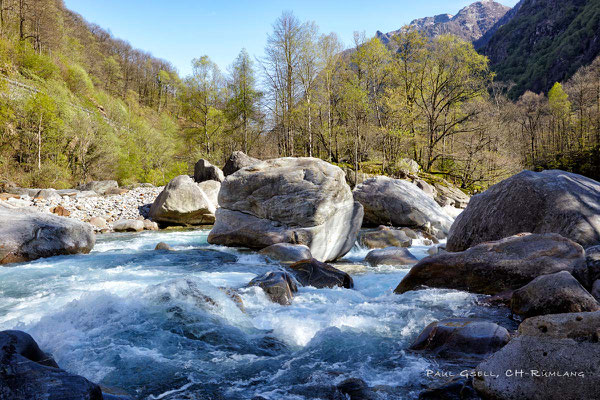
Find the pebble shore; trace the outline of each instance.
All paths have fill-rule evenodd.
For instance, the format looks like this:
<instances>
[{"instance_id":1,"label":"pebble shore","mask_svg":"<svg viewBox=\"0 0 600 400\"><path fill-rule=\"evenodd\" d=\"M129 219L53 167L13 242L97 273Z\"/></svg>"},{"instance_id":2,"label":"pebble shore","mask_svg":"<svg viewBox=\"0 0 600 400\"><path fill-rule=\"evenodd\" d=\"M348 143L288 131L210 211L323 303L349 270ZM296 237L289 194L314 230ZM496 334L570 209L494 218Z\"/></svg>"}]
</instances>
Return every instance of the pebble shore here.
<instances>
[{"instance_id":1,"label":"pebble shore","mask_svg":"<svg viewBox=\"0 0 600 400\"><path fill-rule=\"evenodd\" d=\"M86 192L74 190L70 191L51 191L42 197L33 198L28 195L6 195L0 199L0 204L12 208L33 208L40 212L52 213L89 223L93 218L96 222L99 218L106 221L106 226L98 226L92 224L96 232L113 232L113 223L122 220L143 220L148 218L148 213L151 205L164 187L137 187L119 194L99 195L93 192Z\"/></svg>"}]
</instances>

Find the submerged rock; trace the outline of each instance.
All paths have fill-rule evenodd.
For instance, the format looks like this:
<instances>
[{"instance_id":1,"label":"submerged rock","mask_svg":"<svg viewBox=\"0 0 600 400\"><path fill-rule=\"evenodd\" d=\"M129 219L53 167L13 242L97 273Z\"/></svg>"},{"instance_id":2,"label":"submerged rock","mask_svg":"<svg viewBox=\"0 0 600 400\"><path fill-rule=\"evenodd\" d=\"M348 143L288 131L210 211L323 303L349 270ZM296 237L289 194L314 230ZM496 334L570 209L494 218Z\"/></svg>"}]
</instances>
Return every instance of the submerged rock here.
<instances>
[{"instance_id":1,"label":"submerged rock","mask_svg":"<svg viewBox=\"0 0 600 400\"><path fill-rule=\"evenodd\" d=\"M201 159L195 164L194 171L194 181L198 183L206 181L213 180L218 182L222 182L225 178L223 171L219 168L213 165L205 159Z\"/></svg>"},{"instance_id":2,"label":"submerged rock","mask_svg":"<svg viewBox=\"0 0 600 400\"><path fill-rule=\"evenodd\" d=\"M0 206L0 264L29 261L45 257L83 253L90 253L95 243L95 236L92 229L88 224L74 220L49 214L39 213L23 209L14 210Z\"/></svg>"},{"instance_id":3,"label":"submerged rock","mask_svg":"<svg viewBox=\"0 0 600 400\"><path fill-rule=\"evenodd\" d=\"M217 198L221 185L219 182L211 180L200 183L196 183L193 179L186 175L181 175L170 181L153 203L149 214L152 220L167 225L200 225L213 223L215 219L215 213L218 207L218 202Z\"/></svg>"},{"instance_id":4,"label":"submerged rock","mask_svg":"<svg viewBox=\"0 0 600 400\"><path fill-rule=\"evenodd\" d=\"M559 314L528 318L519 327L519 335L477 367L474 379L474 387L483 397L502 400L537 399L597 399L600 376L598 365L600 358L600 346L598 342L598 333L600 329L600 312ZM524 371L523 375L514 375L515 371Z\"/></svg>"},{"instance_id":5,"label":"submerged rock","mask_svg":"<svg viewBox=\"0 0 600 400\"><path fill-rule=\"evenodd\" d=\"M230 246L240 246L261 249L277 243L302 244L308 246L314 258L323 261L336 260L346 254L354 245L362 220L363 213L362 206L354 201L341 169L326 162L315 158L281 158L262 162L251 167L242 169L231 175L224 181L219 196L220 207L217 211L215 224L208 238L209 243Z\"/></svg>"},{"instance_id":6,"label":"submerged rock","mask_svg":"<svg viewBox=\"0 0 600 400\"><path fill-rule=\"evenodd\" d=\"M493 186L484 192L473 197L465 211L458 217L453 225L448 237L447 247L449 251L461 251L483 242L500 239L523 232L540 233L557 233L586 247L600 244L600 183L580 175L556 170L538 172L524 171Z\"/></svg>"},{"instance_id":7,"label":"submerged rock","mask_svg":"<svg viewBox=\"0 0 600 400\"><path fill-rule=\"evenodd\" d=\"M373 250L366 255L365 261L374 267L380 265L412 265L417 263L418 259L411 254L406 248L394 247L386 247L388 248Z\"/></svg>"},{"instance_id":8,"label":"submerged rock","mask_svg":"<svg viewBox=\"0 0 600 400\"><path fill-rule=\"evenodd\" d=\"M412 244L412 240L405 231L382 226L380 226L377 230L369 231L364 231L359 233L359 243L368 248L372 249L376 248L399 247L410 247Z\"/></svg>"},{"instance_id":9,"label":"submerged rock","mask_svg":"<svg viewBox=\"0 0 600 400\"><path fill-rule=\"evenodd\" d=\"M291 262L291 263L307 259L313 259L309 248L304 245L297 245L286 243L279 243L267 247L261 250L259 254L266 256L276 261L285 262Z\"/></svg>"},{"instance_id":10,"label":"submerged rock","mask_svg":"<svg viewBox=\"0 0 600 400\"><path fill-rule=\"evenodd\" d=\"M336 386L337 390L347 399L354 400L373 400L377 399L377 397L373 390L370 388L364 380L357 378L350 378L343 381Z\"/></svg>"},{"instance_id":11,"label":"submerged rock","mask_svg":"<svg viewBox=\"0 0 600 400\"><path fill-rule=\"evenodd\" d=\"M350 275L331 266L314 259L298 261L290 266L289 267L296 279L304 286L312 286L316 288L326 288L341 287L350 289L354 287L354 283Z\"/></svg>"},{"instance_id":12,"label":"submerged rock","mask_svg":"<svg viewBox=\"0 0 600 400\"><path fill-rule=\"evenodd\" d=\"M164 242L161 242L156 245L155 250L160 251L174 251L174 250L171 246Z\"/></svg>"},{"instance_id":13,"label":"submerged rock","mask_svg":"<svg viewBox=\"0 0 600 400\"><path fill-rule=\"evenodd\" d=\"M583 277L585 266L584 250L581 246L557 234L522 234L491 242L483 243L463 252L451 253L446 252L425 258L412 268L395 290L396 293L402 293L425 286L429 287L454 289L492 295L511 290L519 289L530 282L538 276L563 271L569 272L578 278Z\"/></svg>"},{"instance_id":14,"label":"submerged rock","mask_svg":"<svg viewBox=\"0 0 600 400\"><path fill-rule=\"evenodd\" d=\"M71 374L59 368L55 361L39 349L37 344L30 335L20 331L2 331L0 335L0 399L15 400L50 399L78 400L82 399L89 400L104 400L99 386L80 376Z\"/></svg>"},{"instance_id":15,"label":"submerged rock","mask_svg":"<svg viewBox=\"0 0 600 400\"><path fill-rule=\"evenodd\" d=\"M261 162L261 161L255 158L251 157L247 155L241 151L234 151L231 155L227 161L223 169L224 176L228 176L234 173L243 168L252 166Z\"/></svg>"},{"instance_id":16,"label":"submerged rock","mask_svg":"<svg viewBox=\"0 0 600 400\"><path fill-rule=\"evenodd\" d=\"M293 278L285 272L281 271L273 271L253 279L247 286L260 286L272 301L284 305L288 305L292 304L293 294L298 291L297 286Z\"/></svg>"},{"instance_id":17,"label":"submerged rock","mask_svg":"<svg viewBox=\"0 0 600 400\"><path fill-rule=\"evenodd\" d=\"M387 225L416 228L429 230L433 228L437 231L447 234L452 224L452 220L435 201L415 185L407 181L381 176L366 180L354 189L354 198L363 205L365 214L364 219L364 225Z\"/></svg>"},{"instance_id":18,"label":"submerged rock","mask_svg":"<svg viewBox=\"0 0 600 400\"><path fill-rule=\"evenodd\" d=\"M513 293L510 306L513 313L525 318L541 315L592 311L596 311L600 310L600 305L584 287L567 271L562 271L552 274L540 276Z\"/></svg>"},{"instance_id":19,"label":"submerged rock","mask_svg":"<svg viewBox=\"0 0 600 400\"><path fill-rule=\"evenodd\" d=\"M447 382L431 387L420 393L418 399L421 400L481 400L481 398L473 387L473 377L456 377Z\"/></svg>"},{"instance_id":20,"label":"submerged rock","mask_svg":"<svg viewBox=\"0 0 600 400\"><path fill-rule=\"evenodd\" d=\"M451 318L440 321L436 321L427 326L424 330L417 338L410 348L412 350L431 352L441 357L452 357L468 355L485 355L493 353L508 343L510 339L510 334L506 329L492 322L480 319L468 318Z\"/></svg>"}]
</instances>

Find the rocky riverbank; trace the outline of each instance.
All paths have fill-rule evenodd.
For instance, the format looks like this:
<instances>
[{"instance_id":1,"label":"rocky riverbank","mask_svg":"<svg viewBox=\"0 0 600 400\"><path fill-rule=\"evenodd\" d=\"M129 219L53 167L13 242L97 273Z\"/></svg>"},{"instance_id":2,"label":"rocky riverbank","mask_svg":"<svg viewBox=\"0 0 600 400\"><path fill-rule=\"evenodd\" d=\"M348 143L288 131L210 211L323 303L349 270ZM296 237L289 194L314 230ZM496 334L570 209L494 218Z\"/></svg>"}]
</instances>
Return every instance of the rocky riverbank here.
<instances>
[{"instance_id":1,"label":"rocky riverbank","mask_svg":"<svg viewBox=\"0 0 600 400\"><path fill-rule=\"evenodd\" d=\"M121 188L102 194L92 190L81 190L27 189L15 188L6 193L0 194L0 206L11 209L27 209L44 213L49 213L91 224L95 232L100 233L112 232L115 225L118 221L129 220L143 220L148 219L150 207L164 188L146 185L129 189Z\"/></svg>"}]
</instances>

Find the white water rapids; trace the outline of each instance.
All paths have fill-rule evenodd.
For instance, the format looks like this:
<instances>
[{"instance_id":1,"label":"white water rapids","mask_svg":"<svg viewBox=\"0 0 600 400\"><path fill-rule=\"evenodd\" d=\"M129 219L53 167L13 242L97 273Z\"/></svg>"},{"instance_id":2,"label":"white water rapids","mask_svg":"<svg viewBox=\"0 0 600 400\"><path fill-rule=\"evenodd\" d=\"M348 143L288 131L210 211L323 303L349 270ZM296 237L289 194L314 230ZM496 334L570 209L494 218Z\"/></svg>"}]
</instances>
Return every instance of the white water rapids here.
<instances>
[{"instance_id":1,"label":"white water rapids","mask_svg":"<svg viewBox=\"0 0 600 400\"><path fill-rule=\"evenodd\" d=\"M137 399L250 399L255 396L271 399L328 399L335 385L349 378L362 378L383 399L409 399L434 382L424 374L439 361L406 350L425 326L433 321L454 316L479 316L497 321L506 319L500 310L479 306L475 295L449 290L424 290L395 295L393 290L409 270L404 267L367 268L354 274L355 290L300 288L290 307L270 302L261 288L243 288L253 277L281 267L253 252L209 245L206 240L209 231L175 231L101 235L92 254L49 258L0 269L0 329L22 329L31 334L43 350L52 354L62 368L104 385L123 389ZM245 307L243 312L219 287L238 288ZM367 251L356 248L342 262L362 263ZM176 252L154 251L155 245L162 240L175 248ZM419 259L426 255L426 246L415 246L410 249ZM452 367L463 369L469 365L460 362ZM201 295L210 297L213 301L207 303Z\"/></svg>"}]
</instances>

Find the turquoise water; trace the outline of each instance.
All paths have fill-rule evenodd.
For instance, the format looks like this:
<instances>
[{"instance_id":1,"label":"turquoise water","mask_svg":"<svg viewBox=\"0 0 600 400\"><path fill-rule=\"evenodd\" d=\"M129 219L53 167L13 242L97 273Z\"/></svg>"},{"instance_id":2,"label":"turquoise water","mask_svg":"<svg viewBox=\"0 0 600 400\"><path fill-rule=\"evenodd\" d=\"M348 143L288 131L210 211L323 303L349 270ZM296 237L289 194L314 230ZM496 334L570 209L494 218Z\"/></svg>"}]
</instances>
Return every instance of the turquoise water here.
<instances>
[{"instance_id":1,"label":"turquoise water","mask_svg":"<svg viewBox=\"0 0 600 400\"><path fill-rule=\"evenodd\" d=\"M331 399L333 386L349 378L360 378L373 388L379 399L410 399L432 382L424 372L440 362L405 350L426 325L436 320L453 316L480 316L504 321L503 312L478 305L476 295L447 290L427 290L396 295L392 292L409 269L401 267L370 268L353 275L355 290L300 288L291 306L286 307L270 302L260 288L243 288L253 277L281 267L253 252L210 245L205 242L209 231L181 231L101 235L93 252L88 255L49 258L0 270L0 329L22 329L31 334L44 350L52 354L62 368L104 385L123 389L138 399L248 399L260 395L267 399ZM245 307L245 313L222 291L220 287L237 288ZM367 252L356 247L343 262L361 262ZM162 240L174 247L177 252L159 252L152 250ZM410 250L419 258L425 256L426 246L416 246ZM466 367L461 362L452 364L457 368Z\"/></svg>"}]
</instances>

